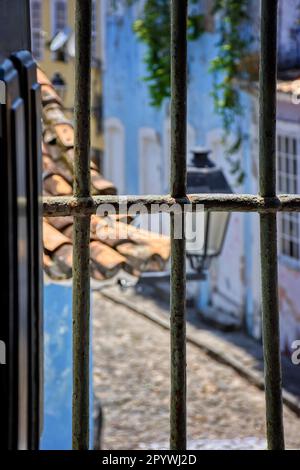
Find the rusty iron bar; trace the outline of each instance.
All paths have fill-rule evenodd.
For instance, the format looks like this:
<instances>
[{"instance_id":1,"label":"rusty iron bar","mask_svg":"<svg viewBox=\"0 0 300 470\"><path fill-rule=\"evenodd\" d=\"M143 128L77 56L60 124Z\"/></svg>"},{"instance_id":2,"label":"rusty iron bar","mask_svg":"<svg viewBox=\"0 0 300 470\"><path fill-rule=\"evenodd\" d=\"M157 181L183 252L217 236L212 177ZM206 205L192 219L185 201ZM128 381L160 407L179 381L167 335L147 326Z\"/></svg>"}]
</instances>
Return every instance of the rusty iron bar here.
<instances>
[{"instance_id":1,"label":"rusty iron bar","mask_svg":"<svg viewBox=\"0 0 300 470\"><path fill-rule=\"evenodd\" d=\"M74 450L87 450L89 446L89 377L90 291L90 277L89 268L90 254L89 250L90 234L90 215L74 216L73 247L73 389L72 412L72 445ZM90 104L91 82L91 30L92 0L76 0L75 13L75 29L76 45L75 68L75 133L74 156L74 196L86 198L90 197Z\"/></svg>"},{"instance_id":2,"label":"rusty iron bar","mask_svg":"<svg viewBox=\"0 0 300 470\"><path fill-rule=\"evenodd\" d=\"M186 450L186 322L185 313L186 281L184 219L182 215L179 216L182 221L178 221L178 215L171 214L170 218L171 248L171 273L170 296L171 373L170 420L170 450ZM171 197L176 198L182 198L186 196L186 120L187 70L187 0L171 0L171 128L171 166L170 183ZM183 230L181 239L174 238L175 224L178 222L182 222Z\"/></svg>"},{"instance_id":3,"label":"rusty iron bar","mask_svg":"<svg viewBox=\"0 0 300 470\"><path fill-rule=\"evenodd\" d=\"M282 388L279 327L278 278L276 213L260 214L261 275L262 279L262 307L263 329L264 365L265 387L267 440L269 450L284 450L284 435L282 405ZM274 198L276 194L276 97L277 63L277 0L261 0L261 45L259 87L260 91L259 104L259 167L260 173L259 184L261 196Z\"/></svg>"},{"instance_id":4,"label":"rusty iron bar","mask_svg":"<svg viewBox=\"0 0 300 470\"><path fill-rule=\"evenodd\" d=\"M272 197L264 197L256 195L242 194L199 194L175 199L169 195L129 196L126 199L126 205L127 209L132 209L137 205L142 204L150 213L151 209L153 213L166 212L176 203L184 205L184 204L190 204L194 210L197 204L203 204L206 211L249 212L269 213L284 212L300 212L300 195L280 195ZM124 202L124 197L112 196L94 196L86 198L80 198L59 196L57 197L43 197L43 215L47 217L91 215L96 213L99 207L105 205L108 211L111 205L111 213L122 213L125 207Z\"/></svg>"}]
</instances>

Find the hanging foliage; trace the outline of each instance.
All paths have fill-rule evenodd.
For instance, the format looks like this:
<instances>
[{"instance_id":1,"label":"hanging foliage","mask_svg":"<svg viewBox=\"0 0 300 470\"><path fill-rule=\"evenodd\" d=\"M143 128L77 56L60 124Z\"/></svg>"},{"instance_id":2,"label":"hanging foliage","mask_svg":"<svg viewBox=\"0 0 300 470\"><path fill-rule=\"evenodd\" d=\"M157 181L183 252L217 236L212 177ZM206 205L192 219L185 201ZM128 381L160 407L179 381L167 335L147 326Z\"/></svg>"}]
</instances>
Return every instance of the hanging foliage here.
<instances>
[{"instance_id":1,"label":"hanging foliage","mask_svg":"<svg viewBox=\"0 0 300 470\"><path fill-rule=\"evenodd\" d=\"M241 161L235 157L241 146L243 139L243 135L241 127L238 121L243 114L243 110L240 99L240 94L236 80L240 73L240 67L241 61L246 55L249 50L249 46L251 39L246 35L244 26L249 19L247 10L249 4L249 0L215 0L214 13L217 17L217 28L219 39L217 45L218 54L212 61L210 67L210 71L213 75L213 89L212 94L214 101L215 111L221 116L224 133L223 139L226 150L226 157L230 164L232 173L236 175L236 180L237 184L241 184L244 178L244 173L242 169ZM230 146L228 143L228 136L235 135L236 139Z\"/></svg>"},{"instance_id":2,"label":"hanging foliage","mask_svg":"<svg viewBox=\"0 0 300 470\"><path fill-rule=\"evenodd\" d=\"M238 152L243 140L241 127L237 124L243 113L236 79L239 75L241 68L241 62L249 50L251 38L246 36L246 25L249 19L248 14L249 0L214 0L212 10L203 14L196 8L200 5L200 0L190 0L190 4L188 20L188 41L196 41L205 31L206 19L207 15L214 15L218 40L216 45L217 51L216 57L211 61L209 72L213 75L213 85L212 94L215 110L221 116L224 133L224 143L227 150L227 159L231 162L232 172L236 174L238 182L242 182L243 176L240 161L232 156ZM148 83L152 106L160 107L165 98L170 98L170 2L166 0L146 0L141 16L134 22L133 28L138 38L147 45L147 50L144 58L148 74L143 79ZM235 141L229 145L227 137L233 134L237 136ZM132 5L136 0L127 0L127 4Z\"/></svg>"},{"instance_id":3,"label":"hanging foliage","mask_svg":"<svg viewBox=\"0 0 300 470\"><path fill-rule=\"evenodd\" d=\"M148 82L152 106L160 107L164 99L170 96L170 5L169 1L163 0L147 0L145 4L142 16L134 22L133 28L138 38L147 45L147 51L144 58L147 69L147 75L144 79ZM188 40L192 41L197 40L204 31L204 15L195 13L188 16ZM197 3L197 0L192 0L191 4Z\"/></svg>"},{"instance_id":4,"label":"hanging foliage","mask_svg":"<svg viewBox=\"0 0 300 470\"><path fill-rule=\"evenodd\" d=\"M242 111L239 98L239 93L235 81L239 73L239 66L242 58L246 55L249 44L249 38L246 38L242 27L244 22L248 20L247 9L248 0L215 0L214 13L220 15L217 19L219 38L217 45L218 55L211 61L210 70L214 76L214 85L213 94L216 111L222 116L224 128L225 131L229 131L232 123L235 119L235 115L240 115Z\"/></svg>"}]
</instances>

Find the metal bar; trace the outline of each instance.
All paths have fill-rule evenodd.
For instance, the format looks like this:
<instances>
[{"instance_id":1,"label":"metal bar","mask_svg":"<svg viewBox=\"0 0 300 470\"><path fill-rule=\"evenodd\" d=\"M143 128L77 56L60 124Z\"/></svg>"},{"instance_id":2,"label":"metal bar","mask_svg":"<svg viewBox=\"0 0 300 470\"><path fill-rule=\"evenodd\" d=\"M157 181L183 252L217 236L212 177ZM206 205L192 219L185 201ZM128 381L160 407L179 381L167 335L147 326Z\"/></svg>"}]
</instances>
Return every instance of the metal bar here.
<instances>
[{"instance_id":1,"label":"metal bar","mask_svg":"<svg viewBox=\"0 0 300 470\"><path fill-rule=\"evenodd\" d=\"M171 363L170 432L170 449L175 450L186 450L186 338L185 297L186 283L184 217L171 214L170 218L171 230L171 275L170 300ZM186 196L186 110L187 74L187 0L171 0L171 171L170 180L171 196L175 198ZM181 240L174 238L175 228L175 223L182 223L183 228Z\"/></svg>"},{"instance_id":2,"label":"metal bar","mask_svg":"<svg viewBox=\"0 0 300 470\"><path fill-rule=\"evenodd\" d=\"M279 450L284 449L284 435L282 409L281 369L279 331L278 278L276 213L260 214L261 273L262 281L262 305L265 387L266 411L266 421L268 449L273 450ZM259 104L260 108L259 131L259 143L260 157L259 161L260 173L260 193L262 197L275 197L276 193L276 91L277 69L277 0L261 0L261 44L260 67L260 93Z\"/></svg>"},{"instance_id":3,"label":"metal bar","mask_svg":"<svg viewBox=\"0 0 300 470\"><path fill-rule=\"evenodd\" d=\"M74 216L73 247L73 392L72 415L72 444L74 450L85 450L89 448L89 348L90 286L89 264L90 260L89 246L90 236L90 215ZM75 18L76 51L75 64L75 137L74 160L74 196L88 198L90 194L90 96L91 80L90 76L91 60L91 18L92 4L91 0L76 0Z\"/></svg>"},{"instance_id":4,"label":"metal bar","mask_svg":"<svg viewBox=\"0 0 300 470\"><path fill-rule=\"evenodd\" d=\"M137 204L141 204L149 211L153 213L166 212L175 204L190 204L194 210L197 204L203 204L206 211L245 212L273 213L280 212L300 212L300 195L280 195L272 197L264 197L256 195L242 194L199 194L175 199L168 195L160 196L153 195L145 196L128 196L126 199L126 208L129 209ZM97 213L98 208L104 205L109 212L122 213L124 210L124 198L116 196L95 196L86 198L62 197L43 197L43 216L48 217L90 215Z\"/></svg>"}]
</instances>

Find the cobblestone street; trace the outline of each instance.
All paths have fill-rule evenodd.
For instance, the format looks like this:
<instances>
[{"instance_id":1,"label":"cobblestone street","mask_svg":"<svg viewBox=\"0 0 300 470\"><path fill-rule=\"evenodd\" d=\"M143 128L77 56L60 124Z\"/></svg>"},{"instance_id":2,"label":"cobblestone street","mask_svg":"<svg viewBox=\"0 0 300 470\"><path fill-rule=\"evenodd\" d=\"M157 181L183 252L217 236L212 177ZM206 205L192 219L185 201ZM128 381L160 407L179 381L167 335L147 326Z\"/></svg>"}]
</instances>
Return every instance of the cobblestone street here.
<instances>
[{"instance_id":1,"label":"cobblestone street","mask_svg":"<svg viewBox=\"0 0 300 470\"><path fill-rule=\"evenodd\" d=\"M169 332L165 330L121 305L117 305L95 292L93 305L94 371L94 384L97 397L101 400L104 412L104 428L102 445L104 449L161 449L168 446L169 420ZM241 449L264 448L264 394L230 368L213 360L195 346L187 344L187 375L188 397L187 415L189 448ZM300 448L300 421L292 411L284 409L286 442L288 448Z\"/></svg>"}]
</instances>

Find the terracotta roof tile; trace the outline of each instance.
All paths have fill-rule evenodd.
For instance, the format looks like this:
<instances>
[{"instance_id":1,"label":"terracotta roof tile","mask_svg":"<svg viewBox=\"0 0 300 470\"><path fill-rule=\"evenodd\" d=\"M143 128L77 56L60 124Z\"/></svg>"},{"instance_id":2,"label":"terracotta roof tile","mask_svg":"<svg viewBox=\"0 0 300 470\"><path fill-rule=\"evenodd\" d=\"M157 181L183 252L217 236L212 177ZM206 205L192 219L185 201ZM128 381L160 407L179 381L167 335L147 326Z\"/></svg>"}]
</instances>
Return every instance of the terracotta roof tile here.
<instances>
[{"instance_id":1,"label":"terracotta roof tile","mask_svg":"<svg viewBox=\"0 0 300 470\"><path fill-rule=\"evenodd\" d=\"M115 275L126 263L126 258L108 246L98 241L92 241L90 245L91 255L91 259L97 266L101 273L107 277L111 277Z\"/></svg>"},{"instance_id":2,"label":"terracotta roof tile","mask_svg":"<svg viewBox=\"0 0 300 470\"><path fill-rule=\"evenodd\" d=\"M129 241L128 230L128 225L124 223L115 221L107 218L95 217L91 225L92 236L102 241L111 247L115 247L119 244Z\"/></svg>"},{"instance_id":3,"label":"terracotta roof tile","mask_svg":"<svg viewBox=\"0 0 300 470\"><path fill-rule=\"evenodd\" d=\"M37 68L37 79L39 83L41 86L42 88L42 85L48 85L52 86L51 82L48 78L46 74L43 72L41 68Z\"/></svg>"},{"instance_id":4,"label":"terracotta roof tile","mask_svg":"<svg viewBox=\"0 0 300 470\"><path fill-rule=\"evenodd\" d=\"M44 140L43 138L42 145L42 155L44 158L44 155L51 156L51 151L50 153L49 145L44 142Z\"/></svg>"},{"instance_id":5,"label":"terracotta roof tile","mask_svg":"<svg viewBox=\"0 0 300 470\"><path fill-rule=\"evenodd\" d=\"M44 219L47 223L51 225L55 228L60 231L62 231L68 227L69 226L73 224L73 218L72 216L69 216L65 217L56 217L44 218Z\"/></svg>"},{"instance_id":6,"label":"terracotta roof tile","mask_svg":"<svg viewBox=\"0 0 300 470\"><path fill-rule=\"evenodd\" d=\"M73 252L72 245L70 244L64 244L57 249L54 254L53 257L54 264L58 267L59 267L60 272L63 273L63 277L69 278L72 274L72 258Z\"/></svg>"},{"instance_id":7,"label":"terracotta roof tile","mask_svg":"<svg viewBox=\"0 0 300 470\"><path fill-rule=\"evenodd\" d=\"M53 263L50 256L44 253L43 254L43 264L45 269L50 269L52 267Z\"/></svg>"},{"instance_id":8,"label":"terracotta roof tile","mask_svg":"<svg viewBox=\"0 0 300 470\"><path fill-rule=\"evenodd\" d=\"M108 219L95 216L91 216L91 241L90 245L91 261L90 270L93 278L100 281L114 276L121 268L137 276L142 270L158 270L163 269L169 257L170 251L169 240L165 237L139 229L129 224L133 218L126 215L115 215ZM72 124L65 116L61 100L45 74L38 68L38 80L41 85L43 129L42 153L43 159L43 194L49 196L72 195L74 151L74 129ZM57 279L69 278L72 274L72 245L73 217L44 218L43 229L44 253L44 268L50 277ZM93 195L104 194L116 194L116 187L101 175L95 162L91 162L91 191Z\"/></svg>"},{"instance_id":9,"label":"terracotta roof tile","mask_svg":"<svg viewBox=\"0 0 300 470\"><path fill-rule=\"evenodd\" d=\"M58 124L63 123L68 123L69 125L69 120L67 119L66 118L61 107L58 103L54 102L56 103L51 103L43 107L43 113L44 123L48 122L53 124L56 123Z\"/></svg>"},{"instance_id":10,"label":"terracotta roof tile","mask_svg":"<svg viewBox=\"0 0 300 470\"><path fill-rule=\"evenodd\" d=\"M42 90L41 96L42 98L42 103L45 104L54 102L62 105L62 102L60 98L55 91L54 87L51 85L43 85Z\"/></svg>"},{"instance_id":11,"label":"terracotta roof tile","mask_svg":"<svg viewBox=\"0 0 300 470\"><path fill-rule=\"evenodd\" d=\"M296 80L294 81L284 81L278 82L277 87L277 91L283 93L287 94L291 94L295 92L298 93L299 93L300 89L300 80Z\"/></svg>"},{"instance_id":12,"label":"terracotta roof tile","mask_svg":"<svg viewBox=\"0 0 300 470\"><path fill-rule=\"evenodd\" d=\"M47 155L43 155L43 178L45 179L53 175L59 175L68 182L71 187L73 184L73 177L72 173L69 168L65 163L66 162L61 162L61 163L58 169L56 163L52 158Z\"/></svg>"},{"instance_id":13,"label":"terracotta roof tile","mask_svg":"<svg viewBox=\"0 0 300 470\"><path fill-rule=\"evenodd\" d=\"M165 263L159 254L152 249L152 247L146 244L138 244L129 242L127 243L123 243L116 246L116 250L130 261L130 265L131 265L136 269L140 271L157 270L163 269Z\"/></svg>"},{"instance_id":14,"label":"terracotta roof tile","mask_svg":"<svg viewBox=\"0 0 300 470\"><path fill-rule=\"evenodd\" d=\"M277 83L277 91L286 94L296 94L298 97L300 93L300 71L294 70L289 70L291 71L286 71L283 76L281 76Z\"/></svg>"},{"instance_id":15,"label":"terracotta roof tile","mask_svg":"<svg viewBox=\"0 0 300 470\"><path fill-rule=\"evenodd\" d=\"M73 222L72 224L67 226L62 230L63 234L72 240L73 238Z\"/></svg>"},{"instance_id":16,"label":"terracotta roof tile","mask_svg":"<svg viewBox=\"0 0 300 470\"><path fill-rule=\"evenodd\" d=\"M52 253L64 244L70 244L71 240L54 227L53 226L49 224L44 220L43 225L43 242L45 250L49 253Z\"/></svg>"},{"instance_id":17,"label":"terracotta roof tile","mask_svg":"<svg viewBox=\"0 0 300 470\"><path fill-rule=\"evenodd\" d=\"M53 196L66 195L64 196L71 195L72 195L72 187L63 177L58 174L53 174L48 177L44 178L44 189Z\"/></svg>"},{"instance_id":18,"label":"terracotta roof tile","mask_svg":"<svg viewBox=\"0 0 300 470\"><path fill-rule=\"evenodd\" d=\"M49 127L45 129L43 133L43 139L45 144L51 144L51 146L57 145L56 144L57 137L54 131L55 130L50 127ZM48 146L50 151L50 149L51 147Z\"/></svg>"},{"instance_id":19,"label":"terracotta roof tile","mask_svg":"<svg viewBox=\"0 0 300 470\"><path fill-rule=\"evenodd\" d=\"M74 146L74 132L73 128L71 124L64 123L53 125L60 144L65 147L69 148Z\"/></svg>"},{"instance_id":20,"label":"terracotta roof tile","mask_svg":"<svg viewBox=\"0 0 300 470\"><path fill-rule=\"evenodd\" d=\"M45 172L49 172L51 173L55 171L56 170L56 166L51 157L52 156L46 155L48 154L43 153L43 163L42 161L43 167L43 171Z\"/></svg>"}]
</instances>

